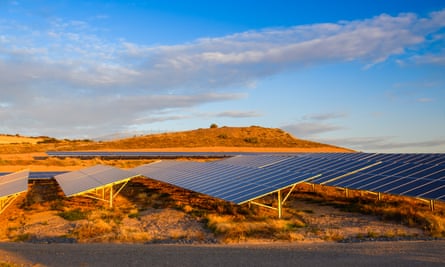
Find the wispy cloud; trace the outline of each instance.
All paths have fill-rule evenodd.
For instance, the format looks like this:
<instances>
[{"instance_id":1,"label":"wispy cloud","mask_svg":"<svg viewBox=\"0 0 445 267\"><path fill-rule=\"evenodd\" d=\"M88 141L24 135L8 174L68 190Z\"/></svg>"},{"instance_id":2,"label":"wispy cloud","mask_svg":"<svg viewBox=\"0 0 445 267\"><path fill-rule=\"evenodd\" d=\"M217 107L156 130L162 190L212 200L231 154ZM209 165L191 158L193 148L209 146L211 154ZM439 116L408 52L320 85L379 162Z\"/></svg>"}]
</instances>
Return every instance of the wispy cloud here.
<instances>
[{"instance_id":1,"label":"wispy cloud","mask_svg":"<svg viewBox=\"0 0 445 267\"><path fill-rule=\"evenodd\" d=\"M348 116L346 113L332 112L328 113L308 114L303 116L302 119L295 123L282 126L281 128L285 130L290 132L296 136L300 138L315 138L319 135L328 132L335 131L343 129L343 127L332 123L332 121L340 118L344 118Z\"/></svg>"},{"instance_id":2,"label":"wispy cloud","mask_svg":"<svg viewBox=\"0 0 445 267\"><path fill-rule=\"evenodd\" d=\"M218 117L222 117L241 118L246 118L255 117L259 117L262 115L254 111L224 111L226 112L222 112L215 115Z\"/></svg>"},{"instance_id":3,"label":"wispy cloud","mask_svg":"<svg viewBox=\"0 0 445 267\"><path fill-rule=\"evenodd\" d=\"M17 21L0 19L0 100L8 105L8 109L0 107L0 116L3 120L0 131L17 131L21 129L41 133L77 134L82 135L89 134L98 135L130 126L154 110L178 109L219 101L232 101L245 96L246 92L254 93L254 89L247 91L256 80L282 72L307 66L332 62L359 61L365 65L378 63L404 54L407 49L414 51L431 35L441 30L445 25L445 9L421 18L411 12L395 16L383 15L361 20L249 31L216 38L202 38L186 44L153 46L103 38L98 30L86 21L67 20L51 17L46 18L39 29ZM342 127L324 123L325 120L341 117L341 113L328 116L312 115L308 122L287 126L296 133L308 135L336 130ZM250 117L260 115L253 112L232 112L222 115L232 117ZM238 93L228 88L241 87Z\"/></svg>"},{"instance_id":4,"label":"wispy cloud","mask_svg":"<svg viewBox=\"0 0 445 267\"><path fill-rule=\"evenodd\" d=\"M303 122L299 123L282 126L281 128L291 133L297 137L300 138L312 138L322 133L324 133L342 129L342 127L330 124L314 122Z\"/></svg>"},{"instance_id":5,"label":"wispy cloud","mask_svg":"<svg viewBox=\"0 0 445 267\"><path fill-rule=\"evenodd\" d=\"M431 98L419 98L418 97L417 102L424 103L432 102L434 100Z\"/></svg>"},{"instance_id":6,"label":"wispy cloud","mask_svg":"<svg viewBox=\"0 0 445 267\"><path fill-rule=\"evenodd\" d=\"M324 142L354 149L358 151L373 152L404 152L416 150L416 151L431 152L445 151L445 138L439 138L431 140L411 141L400 142L394 141L395 137L387 136L382 136L378 137L354 137L348 138L326 139L320 139L316 141Z\"/></svg>"},{"instance_id":7,"label":"wispy cloud","mask_svg":"<svg viewBox=\"0 0 445 267\"><path fill-rule=\"evenodd\" d=\"M347 114L345 113L334 112L332 113L324 113L314 114L310 114L303 116L303 120L307 120L322 121L334 119L347 117Z\"/></svg>"}]
</instances>

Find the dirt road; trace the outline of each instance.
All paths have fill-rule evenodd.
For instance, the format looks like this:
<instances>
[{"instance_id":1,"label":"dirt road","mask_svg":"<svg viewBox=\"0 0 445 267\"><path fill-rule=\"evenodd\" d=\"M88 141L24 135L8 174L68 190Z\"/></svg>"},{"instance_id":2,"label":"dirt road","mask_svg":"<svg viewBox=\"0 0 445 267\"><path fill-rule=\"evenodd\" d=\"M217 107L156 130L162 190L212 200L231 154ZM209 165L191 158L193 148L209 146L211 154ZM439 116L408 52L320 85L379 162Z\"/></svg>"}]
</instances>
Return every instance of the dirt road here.
<instances>
[{"instance_id":1,"label":"dirt road","mask_svg":"<svg viewBox=\"0 0 445 267\"><path fill-rule=\"evenodd\" d=\"M335 243L324 242L320 243L301 243L230 245L179 245L105 244L40 244L18 243L0 243L0 263L14 263L20 266L142 266L332 266L441 266L445 266L445 241L400 241L393 242Z\"/></svg>"}]
</instances>

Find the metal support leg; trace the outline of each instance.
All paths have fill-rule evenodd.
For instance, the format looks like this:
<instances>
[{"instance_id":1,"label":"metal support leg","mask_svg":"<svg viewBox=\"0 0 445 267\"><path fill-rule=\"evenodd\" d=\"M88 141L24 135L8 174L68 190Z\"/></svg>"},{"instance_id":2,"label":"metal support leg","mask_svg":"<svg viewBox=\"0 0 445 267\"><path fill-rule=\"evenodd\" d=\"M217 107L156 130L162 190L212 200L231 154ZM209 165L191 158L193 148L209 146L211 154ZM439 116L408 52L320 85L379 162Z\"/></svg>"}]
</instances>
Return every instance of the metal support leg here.
<instances>
[{"instance_id":1,"label":"metal support leg","mask_svg":"<svg viewBox=\"0 0 445 267\"><path fill-rule=\"evenodd\" d=\"M110 189L109 195L110 193L109 207L112 208L113 206L113 187L111 184Z\"/></svg>"},{"instance_id":2,"label":"metal support leg","mask_svg":"<svg viewBox=\"0 0 445 267\"><path fill-rule=\"evenodd\" d=\"M382 196L380 192L378 192L378 199L379 201L382 200Z\"/></svg>"},{"instance_id":3,"label":"metal support leg","mask_svg":"<svg viewBox=\"0 0 445 267\"><path fill-rule=\"evenodd\" d=\"M345 188L345 194L346 198L349 198L349 192L348 188Z\"/></svg>"},{"instance_id":4,"label":"metal support leg","mask_svg":"<svg viewBox=\"0 0 445 267\"><path fill-rule=\"evenodd\" d=\"M434 200L430 200L430 207L431 211L434 211L435 207L434 208L435 203Z\"/></svg>"},{"instance_id":5,"label":"metal support leg","mask_svg":"<svg viewBox=\"0 0 445 267\"><path fill-rule=\"evenodd\" d=\"M281 195L281 191L278 191L278 216L281 220L282 214L282 206Z\"/></svg>"}]
</instances>

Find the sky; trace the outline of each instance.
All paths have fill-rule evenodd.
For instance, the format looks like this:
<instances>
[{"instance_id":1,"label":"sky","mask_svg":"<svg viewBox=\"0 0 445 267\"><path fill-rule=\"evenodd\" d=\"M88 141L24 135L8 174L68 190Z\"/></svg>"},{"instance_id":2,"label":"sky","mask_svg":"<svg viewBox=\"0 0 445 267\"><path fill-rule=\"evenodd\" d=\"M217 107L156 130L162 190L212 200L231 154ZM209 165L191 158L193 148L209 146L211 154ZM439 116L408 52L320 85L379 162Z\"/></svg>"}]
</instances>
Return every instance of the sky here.
<instances>
[{"instance_id":1,"label":"sky","mask_svg":"<svg viewBox=\"0 0 445 267\"><path fill-rule=\"evenodd\" d=\"M346 147L365 152L445 153L445 1L411 0L270 1L238 0L214 1L192 0L140 1L0 0L0 133L77 139L146 134L206 128L215 123L219 126L248 126L255 125L286 130L296 137Z\"/></svg>"}]
</instances>

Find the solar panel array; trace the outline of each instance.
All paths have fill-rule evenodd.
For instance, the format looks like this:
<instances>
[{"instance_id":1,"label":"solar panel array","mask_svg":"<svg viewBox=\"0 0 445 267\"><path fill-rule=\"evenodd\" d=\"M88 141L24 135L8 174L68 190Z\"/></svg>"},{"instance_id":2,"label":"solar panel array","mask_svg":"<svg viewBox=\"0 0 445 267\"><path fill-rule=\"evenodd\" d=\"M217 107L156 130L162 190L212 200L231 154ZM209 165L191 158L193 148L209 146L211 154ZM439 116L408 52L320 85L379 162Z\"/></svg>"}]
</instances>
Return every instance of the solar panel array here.
<instances>
[{"instance_id":1,"label":"solar panel array","mask_svg":"<svg viewBox=\"0 0 445 267\"><path fill-rule=\"evenodd\" d=\"M76 171L60 174L55 176L55 178L61 187L66 196L72 196L80 194L115 183L136 176L133 173L126 171L110 166L101 165L97 165L92 167L86 168L82 170Z\"/></svg>"},{"instance_id":2,"label":"solar panel array","mask_svg":"<svg viewBox=\"0 0 445 267\"><path fill-rule=\"evenodd\" d=\"M131 177L142 175L180 187L236 203L241 204L302 182L307 182L352 189L400 195L445 201L445 154L390 154L368 153L299 153L291 154L269 153L263 154L247 153L240 155L233 153L214 153L228 158L212 162L201 163L197 162L183 162L168 160L145 165L126 171L109 166L100 165L74 172L26 172L10 174L0 172L0 197L18 189L26 191L28 179L45 179L55 177L67 196L78 194L84 192ZM169 153L147 152L146 157L203 157L208 157L209 153ZM138 157L141 152L122 152L103 152L91 154L87 152L74 152L78 153L86 153L91 156L106 155ZM67 155L73 152L62 152Z\"/></svg>"},{"instance_id":3,"label":"solar panel array","mask_svg":"<svg viewBox=\"0 0 445 267\"><path fill-rule=\"evenodd\" d=\"M37 172L29 172L28 180L30 181L37 180L47 180L54 179L55 176L60 174L67 173L67 171L39 171ZM0 176L10 174L10 172L0 172Z\"/></svg>"},{"instance_id":4,"label":"solar panel array","mask_svg":"<svg viewBox=\"0 0 445 267\"><path fill-rule=\"evenodd\" d=\"M20 193L27 191L28 187L28 179L29 171L20 171L22 172L17 172L8 174L6 175L0 176L0 198L3 197Z\"/></svg>"},{"instance_id":5,"label":"solar panel array","mask_svg":"<svg viewBox=\"0 0 445 267\"><path fill-rule=\"evenodd\" d=\"M445 200L445 154L395 154L351 153L303 153L299 154L289 154L241 155L227 159L209 163L163 161L153 164L144 165L132 170L145 176L191 190L240 204L298 183L307 181L316 184L322 184L339 187L438 200Z\"/></svg>"},{"instance_id":6,"label":"solar panel array","mask_svg":"<svg viewBox=\"0 0 445 267\"><path fill-rule=\"evenodd\" d=\"M88 159L95 158L118 159L166 159L189 158L223 158L236 156L241 153L231 152L133 152L111 151L47 151L46 153L48 156L62 158L75 158Z\"/></svg>"},{"instance_id":7,"label":"solar panel array","mask_svg":"<svg viewBox=\"0 0 445 267\"><path fill-rule=\"evenodd\" d=\"M291 184L303 182L312 179L314 175L309 173L289 172L285 173L274 169L268 169L246 166L232 166L224 164L214 163L182 162L172 161L163 161L155 163L148 164L132 169L132 172L183 188L239 204L241 204L276 191L287 187Z\"/></svg>"}]
</instances>

